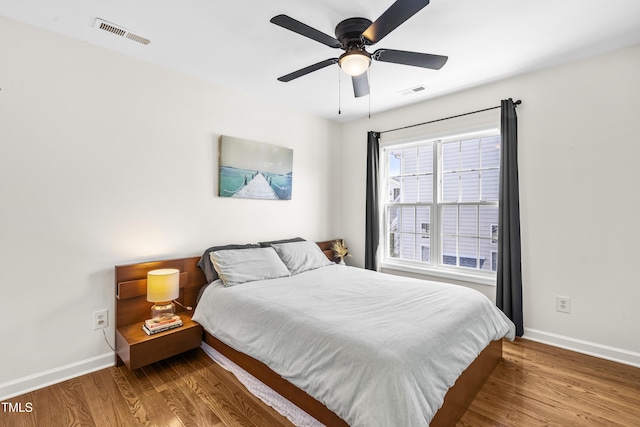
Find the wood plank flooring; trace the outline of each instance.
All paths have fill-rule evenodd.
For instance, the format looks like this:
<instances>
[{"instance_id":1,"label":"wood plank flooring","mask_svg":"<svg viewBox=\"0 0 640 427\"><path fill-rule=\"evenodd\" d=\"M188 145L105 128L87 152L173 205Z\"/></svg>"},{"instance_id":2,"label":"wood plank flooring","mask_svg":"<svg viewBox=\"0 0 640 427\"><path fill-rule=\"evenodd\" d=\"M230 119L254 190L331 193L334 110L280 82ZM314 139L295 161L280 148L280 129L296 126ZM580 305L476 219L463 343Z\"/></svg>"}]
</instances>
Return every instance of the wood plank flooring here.
<instances>
[{"instance_id":1,"label":"wood plank flooring","mask_svg":"<svg viewBox=\"0 0 640 427\"><path fill-rule=\"evenodd\" d=\"M0 426L15 427L117 426L256 427L292 427L291 423L249 393L233 376L210 360L202 350L197 349L132 372L125 367L112 367L7 400L15 408L19 405L24 410L31 404L32 412L10 412L0 406ZM541 426L640 426L640 369L622 365L525 340L519 339L514 343L504 342L504 357L457 426L501 426L516 427Z\"/></svg>"},{"instance_id":2,"label":"wood plank flooring","mask_svg":"<svg viewBox=\"0 0 640 427\"><path fill-rule=\"evenodd\" d=\"M514 343L505 342L503 346L503 360L496 368L457 426L515 426L519 427L536 426L640 426L640 369L518 338Z\"/></svg>"}]
</instances>

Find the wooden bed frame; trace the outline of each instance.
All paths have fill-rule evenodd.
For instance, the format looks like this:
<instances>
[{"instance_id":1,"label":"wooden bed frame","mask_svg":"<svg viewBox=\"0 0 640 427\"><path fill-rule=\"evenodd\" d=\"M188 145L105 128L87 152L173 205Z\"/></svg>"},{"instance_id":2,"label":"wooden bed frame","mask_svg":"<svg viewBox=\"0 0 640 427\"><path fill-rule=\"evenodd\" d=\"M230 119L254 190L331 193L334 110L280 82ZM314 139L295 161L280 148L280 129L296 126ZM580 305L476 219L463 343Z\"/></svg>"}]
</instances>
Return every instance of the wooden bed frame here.
<instances>
[{"instance_id":1,"label":"wooden bed frame","mask_svg":"<svg viewBox=\"0 0 640 427\"><path fill-rule=\"evenodd\" d=\"M176 268L181 271L180 294L178 301L187 306L195 306L200 288L207 283L203 273L197 266L200 257L149 262L115 267L116 303L116 328L136 322L143 322L147 317L152 303L146 302L146 275L148 271L160 268ZM243 353L237 351L204 330L205 342L313 417L328 427L349 425L321 403L280 376L263 363ZM454 425L460 419L487 379L502 358L502 340L497 340L489 344L476 359L462 374L446 395L443 405L430 423L430 427L444 427ZM137 297L119 298L119 291L124 288L126 283L127 288L138 287ZM328 258L335 262L333 253L330 248L333 241L317 242ZM116 352L116 364L122 364Z\"/></svg>"}]
</instances>

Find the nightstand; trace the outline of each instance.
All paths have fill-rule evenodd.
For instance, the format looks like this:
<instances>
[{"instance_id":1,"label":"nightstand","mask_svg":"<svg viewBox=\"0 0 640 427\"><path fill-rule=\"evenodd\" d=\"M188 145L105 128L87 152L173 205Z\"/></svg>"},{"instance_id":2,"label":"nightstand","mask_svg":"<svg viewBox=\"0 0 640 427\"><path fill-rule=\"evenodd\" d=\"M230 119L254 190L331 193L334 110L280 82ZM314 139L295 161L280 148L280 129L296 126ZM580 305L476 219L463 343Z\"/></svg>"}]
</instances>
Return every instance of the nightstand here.
<instances>
[{"instance_id":1,"label":"nightstand","mask_svg":"<svg viewBox=\"0 0 640 427\"><path fill-rule=\"evenodd\" d=\"M196 348L200 346L202 341L202 328L188 316L183 313L178 313L183 321L183 326L152 335L147 335L142 329L142 321L116 328L116 341L117 355L128 368L133 370L178 354Z\"/></svg>"},{"instance_id":2,"label":"nightstand","mask_svg":"<svg viewBox=\"0 0 640 427\"><path fill-rule=\"evenodd\" d=\"M199 289L207 283L204 274L197 265L199 257L188 258L149 262L117 266L115 268L116 356L115 361L117 366L124 364L130 369L135 369L200 346L202 341L202 329L200 325L192 321L190 312L178 308L178 313L184 324L180 327L152 335L147 335L142 329L142 325L150 316L151 302L147 302L147 275L150 270L168 268L180 270L180 296L175 300L184 306L195 306Z\"/></svg>"}]
</instances>

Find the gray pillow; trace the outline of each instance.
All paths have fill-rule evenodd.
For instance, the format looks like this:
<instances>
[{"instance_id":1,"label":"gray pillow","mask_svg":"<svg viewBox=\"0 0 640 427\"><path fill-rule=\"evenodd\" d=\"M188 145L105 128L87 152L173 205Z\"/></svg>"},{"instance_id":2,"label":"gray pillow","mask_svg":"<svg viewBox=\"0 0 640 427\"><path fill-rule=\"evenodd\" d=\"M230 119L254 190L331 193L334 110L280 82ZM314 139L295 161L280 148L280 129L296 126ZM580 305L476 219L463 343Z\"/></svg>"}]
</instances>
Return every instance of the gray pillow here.
<instances>
[{"instance_id":1,"label":"gray pillow","mask_svg":"<svg viewBox=\"0 0 640 427\"><path fill-rule=\"evenodd\" d=\"M210 257L214 267L220 278L226 287L253 281L271 279L289 276L289 271L278 256L273 248L256 248L232 250L224 250L212 252Z\"/></svg>"},{"instance_id":2,"label":"gray pillow","mask_svg":"<svg viewBox=\"0 0 640 427\"><path fill-rule=\"evenodd\" d=\"M210 256L211 253L217 251L222 250L241 249L254 248L258 248L261 246L258 244L230 244L228 245L211 247L204 251L204 252L197 264L204 274L208 283L210 283L217 279L218 279L218 275L213 266Z\"/></svg>"},{"instance_id":3,"label":"gray pillow","mask_svg":"<svg viewBox=\"0 0 640 427\"><path fill-rule=\"evenodd\" d=\"M285 239L272 241L260 242L259 241L259 245L262 247L269 247L275 244L280 244L292 242L299 242L304 241L306 240L300 237L295 237L293 238Z\"/></svg>"},{"instance_id":4,"label":"gray pillow","mask_svg":"<svg viewBox=\"0 0 640 427\"><path fill-rule=\"evenodd\" d=\"M325 266L335 264L327 258L318 245L314 242L306 241L295 242L280 244L274 244L271 246L276 252L293 276L305 271L316 269Z\"/></svg>"}]
</instances>

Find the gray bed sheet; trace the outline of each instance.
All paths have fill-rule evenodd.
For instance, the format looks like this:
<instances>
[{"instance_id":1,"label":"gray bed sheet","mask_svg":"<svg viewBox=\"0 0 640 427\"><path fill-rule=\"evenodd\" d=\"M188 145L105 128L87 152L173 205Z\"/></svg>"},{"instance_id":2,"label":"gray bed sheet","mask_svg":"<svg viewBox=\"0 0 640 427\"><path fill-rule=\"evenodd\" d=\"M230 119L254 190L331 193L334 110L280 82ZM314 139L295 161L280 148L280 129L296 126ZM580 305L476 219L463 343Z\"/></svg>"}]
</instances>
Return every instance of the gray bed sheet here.
<instances>
[{"instance_id":1,"label":"gray bed sheet","mask_svg":"<svg viewBox=\"0 0 640 427\"><path fill-rule=\"evenodd\" d=\"M289 277L248 283L228 288L215 281L204 291L193 318L209 332L230 346L259 360L283 377L321 402L352 426L427 426L442 404L446 393L460 375L492 340L514 337L515 329L511 321L482 294L466 287L395 276L347 266L333 265Z\"/></svg>"}]
</instances>

